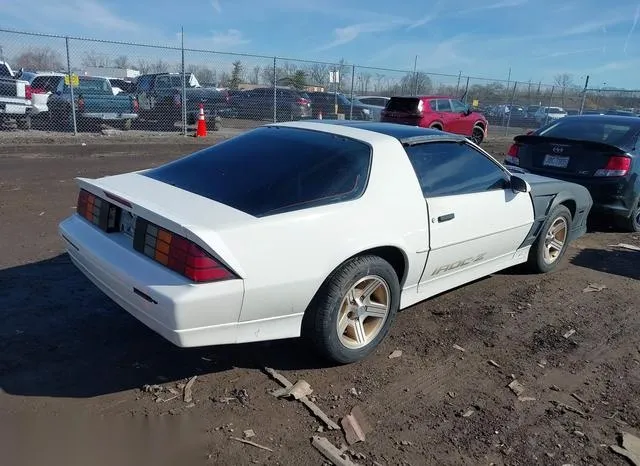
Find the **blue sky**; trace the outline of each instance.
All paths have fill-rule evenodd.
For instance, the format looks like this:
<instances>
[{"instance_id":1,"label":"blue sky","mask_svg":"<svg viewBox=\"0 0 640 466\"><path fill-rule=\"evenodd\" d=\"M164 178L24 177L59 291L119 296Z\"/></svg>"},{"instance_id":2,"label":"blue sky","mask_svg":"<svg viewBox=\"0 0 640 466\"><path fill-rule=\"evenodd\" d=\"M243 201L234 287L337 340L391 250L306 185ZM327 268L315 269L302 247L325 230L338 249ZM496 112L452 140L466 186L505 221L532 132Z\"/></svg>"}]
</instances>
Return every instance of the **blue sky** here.
<instances>
[{"instance_id":1,"label":"blue sky","mask_svg":"<svg viewBox=\"0 0 640 466\"><path fill-rule=\"evenodd\" d=\"M640 14L640 0L622 0L610 3L596 0L404 0L395 2L386 0L42 0L0 0L0 27L5 28L138 42L179 45L179 28L184 25L187 46L223 51L262 54L311 60L334 61L343 58L348 62L366 66L411 70L417 54L419 70L506 79L510 66L514 80L552 83L554 74L567 72L574 75L576 82L581 82L588 73L591 77L591 87L612 86L640 89L640 26L636 27ZM0 44L20 39L0 34Z\"/></svg>"}]
</instances>

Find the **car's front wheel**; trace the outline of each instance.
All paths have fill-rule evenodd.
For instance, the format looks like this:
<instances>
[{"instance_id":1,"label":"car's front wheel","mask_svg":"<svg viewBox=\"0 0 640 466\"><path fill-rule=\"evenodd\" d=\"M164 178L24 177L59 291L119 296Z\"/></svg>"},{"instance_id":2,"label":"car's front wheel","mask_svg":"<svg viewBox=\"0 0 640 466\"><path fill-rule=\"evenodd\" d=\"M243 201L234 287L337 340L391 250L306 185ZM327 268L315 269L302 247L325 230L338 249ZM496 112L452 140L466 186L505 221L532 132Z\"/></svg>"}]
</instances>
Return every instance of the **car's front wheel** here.
<instances>
[{"instance_id":1,"label":"car's front wheel","mask_svg":"<svg viewBox=\"0 0 640 466\"><path fill-rule=\"evenodd\" d=\"M355 362L368 356L386 336L398 311L400 299L400 284L394 268L386 261L378 256L364 255L350 259L329 277L313 300L306 312L303 322L303 335L320 354L335 362L343 364Z\"/></svg>"},{"instance_id":2,"label":"car's front wheel","mask_svg":"<svg viewBox=\"0 0 640 466\"><path fill-rule=\"evenodd\" d=\"M569 236L571 229L572 217L571 213L567 207L563 205L557 205L551 212L544 223L536 240L533 244L530 251L527 265L531 271L538 273L546 273L555 269L558 265L564 255L569 243Z\"/></svg>"}]
</instances>

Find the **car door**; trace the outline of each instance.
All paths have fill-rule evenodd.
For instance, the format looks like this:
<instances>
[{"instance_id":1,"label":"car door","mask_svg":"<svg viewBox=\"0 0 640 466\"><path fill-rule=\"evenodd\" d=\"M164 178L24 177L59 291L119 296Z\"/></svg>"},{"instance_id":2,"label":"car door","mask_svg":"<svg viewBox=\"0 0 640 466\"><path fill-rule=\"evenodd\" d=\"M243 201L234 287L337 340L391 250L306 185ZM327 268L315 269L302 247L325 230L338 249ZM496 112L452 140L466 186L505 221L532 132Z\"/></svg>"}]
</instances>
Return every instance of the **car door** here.
<instances>
[{"instance_id":1,"label":"car door","mask_svg":"<svg viewBox=\"0 0 640 466\"><path fill-rule=\"evenodd\" d=\"M509 188L509 173L494 160L465 142L430 142L405 148L419 180L426 201L430 227L428 260L420 280L418 292L432 295L481 277L500 269L514 259L515 255L531 228L534 216L531 196L527 193L515 192Z\"/></svg>"},{"instance_id":2,"label":"car door","mask_svg":"<svg viewBox=\"0 0 640 466\"><path fill-rule=\"evenodd\" d=\"M467 115L468 106L462 102L458 100L451 99L451 106L452 110L451 114L451 118L448 131L467 136L471 136L473 128L475 116L471 114Z\"/></svg>"},{"instance_id":3,"label":"car door","mask_svg":"<svg viewBox=\"0 0 640 466\"><path fill-rule=\"evenodd\" d=\"M435 102L438 116L443 123L444 128L442 129L445 131L451 131L450 129L452 121L452 112L451 103L449 99L437 99Z\"/></svg>"}]
</instances>

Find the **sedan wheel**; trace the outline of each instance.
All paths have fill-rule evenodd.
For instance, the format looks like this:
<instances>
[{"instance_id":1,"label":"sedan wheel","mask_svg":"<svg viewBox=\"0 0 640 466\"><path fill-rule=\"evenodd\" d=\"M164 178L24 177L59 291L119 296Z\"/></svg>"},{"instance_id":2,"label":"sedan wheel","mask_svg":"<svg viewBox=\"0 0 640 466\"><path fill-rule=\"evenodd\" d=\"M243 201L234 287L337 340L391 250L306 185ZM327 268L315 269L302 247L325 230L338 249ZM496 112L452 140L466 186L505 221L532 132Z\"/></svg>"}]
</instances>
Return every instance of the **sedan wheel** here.
<instances>
[{"instance_id":1,"label":"sedan wheel","mask_svg":"<svg viewBox=\"0 0 640 466\"><path fill-rule=\"evenodd\" d=\"M303 318L302 335L321 355L335 362L343 364L358 361L369 355L386 336L399 307L400 295L400 286L398 277L393 267L381 257L369 255L351 258L330 275L311 302Z\"/></svg>"}]
</instances>

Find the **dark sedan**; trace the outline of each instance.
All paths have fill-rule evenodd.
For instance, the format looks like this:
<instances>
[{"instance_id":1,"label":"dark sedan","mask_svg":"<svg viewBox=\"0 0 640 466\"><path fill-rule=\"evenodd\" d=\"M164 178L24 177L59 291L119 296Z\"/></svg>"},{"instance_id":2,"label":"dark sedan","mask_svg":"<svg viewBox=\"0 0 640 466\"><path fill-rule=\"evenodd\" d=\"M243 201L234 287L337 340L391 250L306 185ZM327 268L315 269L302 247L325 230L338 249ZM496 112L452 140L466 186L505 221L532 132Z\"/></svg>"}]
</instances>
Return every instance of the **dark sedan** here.
<instances>
[{"instance_id":1,"label":"dark sedan","mask_svg":"<svg viewBox=\"0 0 640 466\"><path fill-rule=\"evenodd\" d=\"M530 172L583 185L589 190L594 201L593 212L611 215L622 228L629 231L640 232L640 118L625 116L603 115L566 116L526 135L516 136L504 163L508 166L517 166Z\"/></svg>"}]
</instances>

